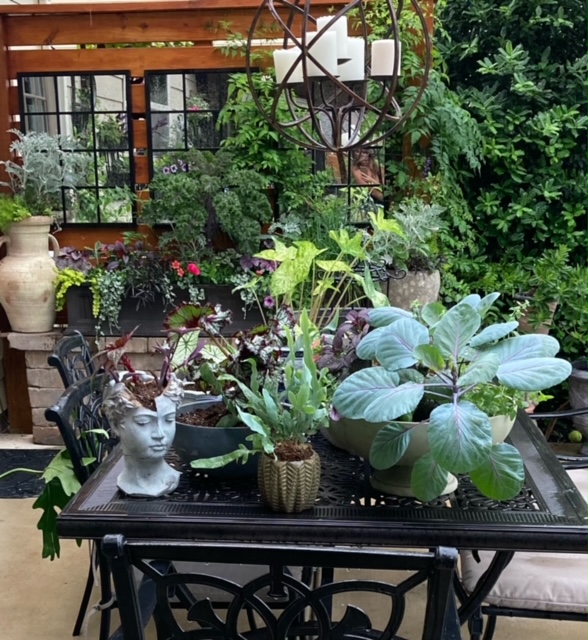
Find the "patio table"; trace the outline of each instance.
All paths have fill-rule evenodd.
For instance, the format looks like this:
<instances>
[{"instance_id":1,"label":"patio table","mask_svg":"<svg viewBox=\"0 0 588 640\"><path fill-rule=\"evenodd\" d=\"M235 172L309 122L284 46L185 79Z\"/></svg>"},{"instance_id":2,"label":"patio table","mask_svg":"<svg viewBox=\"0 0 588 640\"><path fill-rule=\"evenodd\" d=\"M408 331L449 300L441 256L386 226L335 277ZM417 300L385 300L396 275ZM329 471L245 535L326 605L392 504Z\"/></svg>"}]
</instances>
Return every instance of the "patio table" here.
<instances>
[{"instance_id":1,"label":"patio table","mask_svg":"<svg viewBox=\"0 0 588 640\"><path fill-rule=\"evenodd\" d=\"M274 514L263 505L256 488L256 479L218 480L189 469L183 475L179 487L171 496L158 499L129 498L117 490L116 481L123 462L120 450L111 454L58 517L58 533L63 537L101 540L106 534L121 534L130 540L199 541L210 553L211 543L220 544L225 562L243 563L243 547L248 547L247 564L267 564L263 549L273 546L283 555L284 564L302 566L304 554L309 548L356 547L365 553L366 567L377 568L377 548L388 547L420 548L453 547L464 549L497 551L491 567L459 611L462 625L474 613L516 551L586 553L587 526L586 504L537 427L525 413L520 412L508 440L522 453L526 470L525 487L514 500L499 502L483 497L466 477L461 478L459 488L453 494L424 505L414 499L383 495L373 490L368 482L369 468L362 459L336 448L319 435L314 443L321 456L322 470L320 494L315 508L299 514ZM297 548L301 561L297 562Z\"/></svg>"}]
</instances>

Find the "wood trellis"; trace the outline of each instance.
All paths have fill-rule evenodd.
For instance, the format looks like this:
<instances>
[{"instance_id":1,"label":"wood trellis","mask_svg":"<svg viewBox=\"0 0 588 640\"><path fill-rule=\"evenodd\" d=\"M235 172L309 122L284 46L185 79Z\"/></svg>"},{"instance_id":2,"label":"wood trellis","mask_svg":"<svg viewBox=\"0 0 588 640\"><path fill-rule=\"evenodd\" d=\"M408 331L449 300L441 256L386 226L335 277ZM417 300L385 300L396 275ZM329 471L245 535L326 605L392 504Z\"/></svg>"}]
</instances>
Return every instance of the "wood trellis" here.
<instances>
[{"instance_id":1,"label":"wood trellis","mask_svg":"<svg viewBox=\"0 0 588 640\"><path fill-rule=\"evenodd\" d=\"M244 58L227 56L213 46L213 41L227 39L228 32L246 35L261 0L172 0L163 2L90 4L0 5L0 87L7 87L0 94L0 158L8 158L10 139L7 129L18 128L20 107L16 81L19 73L51 73L68 74L93 72L128 71L132 79L132 125L135 150L148 147L146 114L145 73L149 71L210 70L244 68ZM113 226L92 228L77 228L60 231L59 240L62 245L91 246L97 241L112 242L120 236L120 228ZM135 183L149 183L148 157L140 153L135 155ZM339 7L344 3L331 0L313 0L327 12L332 7ZM192 42L192 46L170 47L149 47L144 44L156 43ZM110 48L115 44L124 44L126 48ZM267 36L271 37L271 25L268 21Z\"/></svg>"}]
</instances>

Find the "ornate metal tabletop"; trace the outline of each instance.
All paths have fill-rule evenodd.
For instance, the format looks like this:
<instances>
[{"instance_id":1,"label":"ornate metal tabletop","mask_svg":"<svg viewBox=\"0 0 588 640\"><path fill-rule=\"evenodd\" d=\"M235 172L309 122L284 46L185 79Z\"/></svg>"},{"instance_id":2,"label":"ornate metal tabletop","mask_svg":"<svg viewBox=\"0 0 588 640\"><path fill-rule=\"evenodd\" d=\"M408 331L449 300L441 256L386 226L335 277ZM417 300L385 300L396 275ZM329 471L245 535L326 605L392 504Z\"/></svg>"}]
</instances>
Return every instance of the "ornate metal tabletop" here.
<instances>
[{"instance_id":1,"label":"ornate metal tabletop","mask_svg":"<svg viewBox=\"0 0 588 640\"><path fill-rule=\"evenodd\" d=\"M508 502L495 502L481 496L467 478L462 478L456 493L426 504L410 499L378 494L369 485L369 469L363 460L333 446L320 435L313 444L321 456L322 470L320 495L314 508L299 514L274 514L264 506L257 491L255 478L221 481L185 467L179 488L167 498L147 499L126 497L117 490L115 483L123 462L117 450L106 460L59 516L58 531L64 537L99 539L108 534L119 533L130 539L200 540L251 543L391 546L430 547L444 546L475 549L586 552L586 504L533 422L524 414L520 414L510 435L510 442L519 449L525 461L526 483L519 496Z\"/></svg>"}]
</instances>

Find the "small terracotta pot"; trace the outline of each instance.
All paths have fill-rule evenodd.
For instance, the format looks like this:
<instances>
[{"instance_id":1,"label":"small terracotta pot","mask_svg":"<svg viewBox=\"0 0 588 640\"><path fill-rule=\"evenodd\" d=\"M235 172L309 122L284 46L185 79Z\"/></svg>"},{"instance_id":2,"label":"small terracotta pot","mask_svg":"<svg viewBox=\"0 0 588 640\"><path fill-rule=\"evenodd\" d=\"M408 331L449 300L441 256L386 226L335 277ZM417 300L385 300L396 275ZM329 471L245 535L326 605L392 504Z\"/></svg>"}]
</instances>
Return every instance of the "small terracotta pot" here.
<instances>
[{"instance_id":1,"label":"small terracotta pot","mask_svg":"<svg viewBox=\"0 0 588 640\"><path fill-rule=\"evenodd\" d=\"M263 500L275 512L295 513L312 508L317 498L320 481L320 459L317 453L313 451L311 458L301 461L280 461L266 454L261 454L258 467L258 484Z\"/></svg>"}]
</instances>

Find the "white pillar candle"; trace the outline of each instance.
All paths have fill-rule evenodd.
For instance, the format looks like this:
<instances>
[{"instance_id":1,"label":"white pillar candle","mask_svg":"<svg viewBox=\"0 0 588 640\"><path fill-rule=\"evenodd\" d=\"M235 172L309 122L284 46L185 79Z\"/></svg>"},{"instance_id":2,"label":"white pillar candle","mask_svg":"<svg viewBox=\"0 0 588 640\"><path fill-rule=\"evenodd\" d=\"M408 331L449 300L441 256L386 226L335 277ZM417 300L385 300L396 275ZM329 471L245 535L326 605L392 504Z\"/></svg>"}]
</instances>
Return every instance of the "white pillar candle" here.
<instances>
[{"instance_id":1,"label":"white pillar candle","mask_svg":"<svg viewBox=\"0 0 588 640\"><path fill-rule=\"evenodd\" d=\"M277 83L280 84L286 75L295 64L294 69L286 82L288 84L303 83L302 69L302 65L300 61L296 64L296 60L300 57L301 50L297 47L289 49L278 49L273 52L273 57Z\"/></svg>"},{"instance_id":2,"label":"white pillar candle","mask_svg":"<svg viewBox=\"0 0 588 640\"><path fill-rule=\"evenodd\" d=\"M334 76L337 76L337 60L336 35L334 31L328 31L317 37L317 32L307 32L307 46L309 53L313 55L317 62L320 62L327 72ZM308 58L307 63L308 77L316 77L325 76L324 72Z\"/></svg>"},{"instance_id":3,"label":"white pillar candle","mask_svg":"<svg viewBox=\"0 0 588 640\"><path fill-rule=\"evenodd\" d=\"M348 26L347 17L341 16L327 29L330 31L334 31L336 35L337 59L343 59L349 57L347 48L348 40ZM332 16L317 17L317 30L321 30L331 22L333 18Z\"/></svg>"},{"instance_id":4,"label":"white pillar candle","mask_svg":"<svg viewBox=\"0 0 588 640\"><path fill-rule=\"evenodd\" d=\"M389 77L394 74L395 62L395 41L391 39L386 40L379 40L372 42L371 49L371 77ZM401 43L398 41L398 59L396 63L397 74L400 75L401 65Z\"/></svg>"},{"instance_id":5,"label":"white pillar candle","mask_svg":"<svg viewBox=\"0 0 588 640\"><path fill-rule=\"evenodd\" d=\"M344 82L363 81L365 77L365 42L363 38L347 38L347 54L350 59L343 63L338 65L339 80Z\"/></svg>"}]
</instances>

